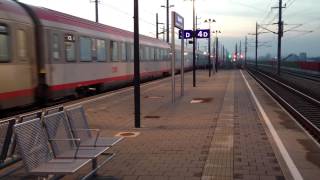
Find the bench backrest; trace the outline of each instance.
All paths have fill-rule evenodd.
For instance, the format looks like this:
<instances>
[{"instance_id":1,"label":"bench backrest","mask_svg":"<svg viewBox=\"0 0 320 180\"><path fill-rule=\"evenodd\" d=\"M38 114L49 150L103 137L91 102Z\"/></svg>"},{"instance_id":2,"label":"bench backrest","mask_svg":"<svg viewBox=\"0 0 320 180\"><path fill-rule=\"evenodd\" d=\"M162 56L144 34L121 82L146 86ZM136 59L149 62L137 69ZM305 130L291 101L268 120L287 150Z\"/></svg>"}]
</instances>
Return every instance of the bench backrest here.
<instances>
[{"instance_id":1,"label":"bench backrest","mask_svg":"<svg viewBox=\"0 0 320 180\"><path fill-rule=\"evenodd\" d=\"M37 119L37 118L41 119L42 117L43 112L41 111L42 110L38 111L26 114L19 116L19 123L28 121L30 120Z\"/></svg>"},{"instance_id":2,"label":"bench backrest","mask_svg":"<svg viewBox=\"0 0 320 180\"><path fill-rule=\"evenodd\" d=\"M64 112L58 112L45 116L44 117L44 123L50 143L55 155L59 157L59 154L64 152L70 150L74 149L75 145L75 141L54 141L54 139L73 139L73 137L71 133L69 125Z\"/></svg>"},{"instance_id":3,"label":"bench backrest","mask_svg":"<svg viewBox=\"0 0 320 180\"><path fill-rule=\"evenodd\" d=\"M37 167L43 163L45 163L52 159L52 155L50 151L50 149L48 145L48 139L44 130L41 123L41 121L38 117L38 119L31 120L21 123L15 125L14 128L16 136L17 142L17 144L19 148L19 152L24 163L26 170L30 172L33 169Z\"/></svg>"},{"instance_id":4,"label":"bench backrest","mask_svg":"<svg viewBox=\"0 0 320 180\"><path fill-rule=\"evenodd\" d=\"M62 106L57 106L49 108L48 107L45 111L45 115L49 115L55 113L64 111L64 107L61 105Z\"/></svg>"},{"instance_id":5,"label":"bench backrest","mask_svg":"<svg viewBox=\"0 0 320 180\"><path fill-rule=\"evenodd\" d=\"M36 119L41 119L43 115L42 109L38 111L33 112L26 114L24 114L18 117L18 119L17 123L20 123ZM19 151L16 147L16 142L15 133L13 133L12 138L13 139L9 149L8 156L12 156L11 157L15 156L16 159L20 159Z\"/></svg>"},{"instance_id":6,"label":"bench backrest","mask_svg":"<svg viewBox=\"0 0 320 180\"><path fill-rule=\"evenodd\" d=\"M8 152L12 142L13 130L13 125L14 125L16 121L13 117L13 119L11 119L0 121L0 163L4 162L6 160Z\"/></svg>"},{"instance_id":7,"label":"bench backrest","mask_svg":"<svg viewBox=\"0 0 320 180\"><path fill-rule=\"evenodd\" d=\"M92 135L90 131L75 131L73 130L80 129L90 129L89 127L87 118L83 107L81 106L77 106L79 107L75 107L66 109L66 113L68 117L69 122L71 127L72 132L76 138L80 138L82 142L92 138Z\"/></svg>"}]
</instances>

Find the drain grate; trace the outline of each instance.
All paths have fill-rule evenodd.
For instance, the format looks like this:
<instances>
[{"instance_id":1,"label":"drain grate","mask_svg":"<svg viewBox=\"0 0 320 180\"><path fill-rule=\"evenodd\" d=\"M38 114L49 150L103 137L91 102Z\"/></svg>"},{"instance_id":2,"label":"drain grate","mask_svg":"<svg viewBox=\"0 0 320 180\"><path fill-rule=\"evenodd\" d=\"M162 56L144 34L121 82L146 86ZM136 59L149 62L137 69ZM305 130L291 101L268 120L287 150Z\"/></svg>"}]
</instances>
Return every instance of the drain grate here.
<instances>
[{"instance_id":1,"label":"drain grate","mask_svg":"<svg viewBox=\"0 0 320 180\"><path fill-rule=\"evenodd\" d=\"M118 136L119 138L119 136L122 137L136 137L141 133L137 132L120 132L114 136Z\"/></svg>"},{"instance_id":2,"label":"drain grate","mask_svg":"<svg viewBox=\"0 0 320 180\"><path fill-rule=\"evenodd\" d=\"M212 100L212 98L195 98L191 100L190 103L192 104L207 103L211 102Z\"/></svg>"},{"instance_id":3,"label":"drain grate","mask_svg":"<svg viewBox=\"0 0 320 180\"><path fill-rule=\"evenodd\" d=\"M153 116L149 115L151 116L144 116L144 118L149 119L157 119L161 117L159 116Z\"/></svg>"},{"instance_id":4,"label":"drain grate","mask_svg":"<svg viewBox=\"0 0 320 180\"><path fill-rule=\"evenodd\" d=\"M164 97L165 96L146 96L143 98L152 99L160 99Z\"/></svg>"}]
</instances>

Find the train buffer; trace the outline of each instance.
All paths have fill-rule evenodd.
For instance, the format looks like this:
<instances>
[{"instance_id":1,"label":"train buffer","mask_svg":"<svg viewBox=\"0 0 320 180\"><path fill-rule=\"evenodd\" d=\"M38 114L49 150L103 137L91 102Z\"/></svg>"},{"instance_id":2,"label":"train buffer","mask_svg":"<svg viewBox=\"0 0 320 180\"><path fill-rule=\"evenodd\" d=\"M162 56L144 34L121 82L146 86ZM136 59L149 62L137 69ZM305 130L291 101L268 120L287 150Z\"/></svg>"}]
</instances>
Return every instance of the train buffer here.
<instances>
[{"instance_id":1,"label":"train buffer","mask_svg":"<svg viewBox=\"0 0 320 180\"><path fill-rule=\"evenodd\" d=\"M192 73L186 73L185 84L185 93L184 97L179 97L179 88L177 87L177 97L174 105L171 101L171 93L170 78L163 79L144 84L141 88L141 128L134 128L133 91L131 87L73 103L67 103L64 107L82 105L89 122L89 127L101 129L101 136L113 136L124 137L124 140L108 150L117 154L113 159L98 171L98 176L103 176L107 179L197 179L201 180L218 179L259 179L264 180L279 179L318 179L320 175L320 147L314 138L305 130L272 98L267 93L246 70L229 70L227 71L220 71L209 78L206 71L197 71L197 87L192 87ZM67 179L76 179L89 171L84 170L64 177ZM12 179L18 179L25 176L23 172L18 171L7 178ZM90 169L90 165L83 168Z\"/></svg>"}]
</instances>

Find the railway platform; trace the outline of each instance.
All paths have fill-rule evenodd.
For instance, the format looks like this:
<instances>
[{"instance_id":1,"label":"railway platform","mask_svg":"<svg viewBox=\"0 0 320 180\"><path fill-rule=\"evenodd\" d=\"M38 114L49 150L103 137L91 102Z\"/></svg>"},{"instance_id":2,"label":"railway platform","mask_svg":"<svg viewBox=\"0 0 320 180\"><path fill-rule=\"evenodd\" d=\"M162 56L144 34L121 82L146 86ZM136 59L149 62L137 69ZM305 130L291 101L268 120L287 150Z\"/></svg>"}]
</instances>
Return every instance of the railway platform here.
<instances>
[{"instance_id":1,"label":"railway platform","mask_svg":"<svg viewBox=\"0 0 320 180\"><path fill-rule=\"evenodd\" d=\"M192 73L187 73L185 79L185 93L183 97L179 97L179 86L177 85L177 97L175 105L171 101L171 93L170 78L160 80L145 84L141 88L141 128L134 128L133 88L128 88L76 102L71 102L64 106L83 105L89 118L90 127L102 129L101 136L108 136L121 135L127 138L111 148L111 152L116 153L115 157L99 170L97 179L150 180L227 180L231 179L240 180L273 180L296 179L315 180L320 178L320 146L301 126L294 121L292 117L273 100L246 71L236 70L220 71L209 78L206 71L197 71L197 87L192 87ZM25 174L21 171L12 175L8 179L21 179ZM78 174L64 177L64 179L75 179L83 175L81 170ZM180 79L177 75L177 84Z\"/></svg>"}]
</instances>

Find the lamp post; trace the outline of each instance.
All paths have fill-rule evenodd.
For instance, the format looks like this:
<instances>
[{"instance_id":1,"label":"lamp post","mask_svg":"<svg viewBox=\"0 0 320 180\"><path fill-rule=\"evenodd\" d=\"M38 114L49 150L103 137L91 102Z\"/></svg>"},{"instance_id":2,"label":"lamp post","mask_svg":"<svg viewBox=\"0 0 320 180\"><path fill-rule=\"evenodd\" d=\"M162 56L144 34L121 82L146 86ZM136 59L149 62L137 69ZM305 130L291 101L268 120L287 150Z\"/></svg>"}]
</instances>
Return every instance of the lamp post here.
<instances>
[{"instance_id":1,"label":"lamp post","mask_svg":"<svg viewBox=\"0 0 320 180\"><path fill-rule=\"evenodd\" d=\"M140 108L141 104L140 99L140 63L139 44L140 46L139 37L139 9L138 0L134 0L134 90L135 118L135 128L140 128L140 114L141 116Z\"/></svg>"},{"instance_id":2,"label":"lamp post","mask_svg":"<svg viewBox=\"0 0 320 180\"><path fill-rule=\"evenodd\" d=\"M193 42L192 40L193 44L193 87L196 87L196 60L195 62L196 58L196 54L195 53L196 49L196 45L197 45L195 36L193 36ZM193 4L193 32L197 31L196 30L196 20L197 22L195 11L195 0L191 0ZM189 0L183 0L186 1L191 1Z\"/></svg>"},{"instance_id":3,"label":"lamp post","mask_svg":"<svg viewBox=\"0 0 320 180\"><path fill-rule=\"evenodd\" d=\"M97 22L98 24L99 20L99 6L98 8L99 4L98 6L99 0L90 0L91 3L95 3L95 22Z\"/></svg>"},{"instance_id":4,"label":"lamp post","mask_svg":"<svg viewBox=\"0 0 320 180\"><path fill-rule=\"evenodd\" d=\"M167 43L169 43L169 9L175 6L173 5L169 5L169 0L167 0L167 1L166 5L161 5L161 7L166 8L166 24L167 28L166 26L167 36Z\"/></svg>"},{"instance_id":5,"label":"lamp post","mask_svg":"<svg viewBox=\"0 0 320 180\"><path fill-rule=\"evenodd\" d=\"M211 77L212 64L211 63L211 38L209 35L208 42L208 59L209 77ZM209 24L209 31L211 34L211 23L213 22L217 22L213 19L206 19L204 22Z\"/></svg>"},{"instance_id":6,"label":"lamp post","mask_svg":"<svg viewBox=\"0 0 320 180\"><path fill-rule=\"evenodd\" d=\"M216 36L215 37L216 48L215 49L215 57L216 55L215 60L216 58L215 63L215 71L218 72L218 54L219 50L218 47L219 49L218 44L218 33L222 33L221 32L220 30L217 30L213 32L213 34L214 32Z\"/></svg>"}]
</instances>

